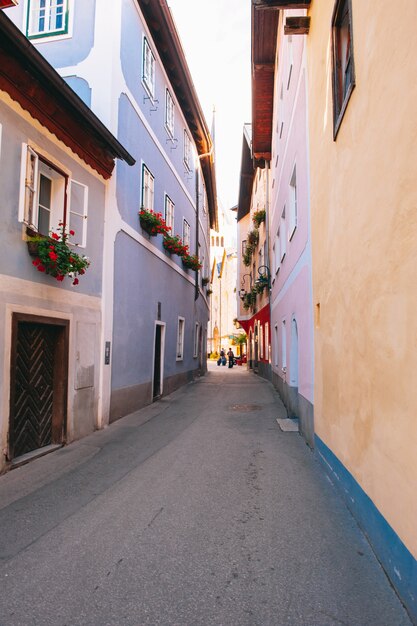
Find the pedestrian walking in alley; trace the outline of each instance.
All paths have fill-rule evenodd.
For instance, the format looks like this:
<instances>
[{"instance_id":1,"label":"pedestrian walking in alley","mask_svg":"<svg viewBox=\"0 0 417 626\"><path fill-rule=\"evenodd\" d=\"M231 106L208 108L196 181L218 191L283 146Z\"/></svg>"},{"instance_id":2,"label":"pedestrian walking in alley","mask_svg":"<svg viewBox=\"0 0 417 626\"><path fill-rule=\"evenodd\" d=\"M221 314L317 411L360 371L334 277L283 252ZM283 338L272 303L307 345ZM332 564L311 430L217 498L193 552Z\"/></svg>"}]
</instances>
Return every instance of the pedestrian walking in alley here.
<instances>
[{"instance_id":1,"label":"pedestrian walking in alley","mask_svg":"<svg viewBox=\"0 0 417 626\"><path fill-rule=\"evenodd\" d=\"M228 367L231 368L233 367L234 361L234 354L231 348L230 346L227 354L228 356L228 363L229 363Z\"/></svg>"}]
</instances>

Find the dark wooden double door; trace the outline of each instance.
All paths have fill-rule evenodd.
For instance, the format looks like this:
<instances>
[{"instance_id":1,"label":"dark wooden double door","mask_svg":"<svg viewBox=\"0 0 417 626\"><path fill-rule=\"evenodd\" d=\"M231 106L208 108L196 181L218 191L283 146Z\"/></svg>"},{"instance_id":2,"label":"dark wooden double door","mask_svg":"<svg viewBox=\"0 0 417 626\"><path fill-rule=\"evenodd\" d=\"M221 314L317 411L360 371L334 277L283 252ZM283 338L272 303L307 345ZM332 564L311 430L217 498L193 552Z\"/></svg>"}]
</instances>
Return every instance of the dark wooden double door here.
<instances>
[{"instance_id":1,"label":"dark wooden double door","mask_svg":"<svg viewBox=\"0 0 417 626\"><path fill-rule=\"evenodd\" d=\"M12 328L10 409L9 442L9 459L12 460L23 455L52 444L64 443L66 419L68 365L68 347L69 325L68 321L51 318L42 318L20 314L14 314Z\"/></svg>"}]
</instances>

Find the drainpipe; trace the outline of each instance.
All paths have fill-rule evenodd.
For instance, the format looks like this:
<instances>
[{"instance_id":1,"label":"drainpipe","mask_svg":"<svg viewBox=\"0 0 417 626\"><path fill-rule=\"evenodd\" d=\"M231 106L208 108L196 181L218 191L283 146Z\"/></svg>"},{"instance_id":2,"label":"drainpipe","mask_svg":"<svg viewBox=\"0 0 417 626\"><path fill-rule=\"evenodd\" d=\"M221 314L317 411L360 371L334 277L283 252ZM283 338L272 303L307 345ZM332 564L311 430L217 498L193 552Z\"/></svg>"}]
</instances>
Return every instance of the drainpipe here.
<instances>
[{"instance_id":1,"label":"drainpipe","mask_svg":"<svg viewBox=\"0 0 417 626\"><path fill-rule=\"evenodd\" d=\"M196 205L196 256L199 252L199 193L199 168L196 167L195 178ZM199 269L195 273L195 291L194 300L196 301L199 296Z\"/></svg>"},{"instance_id":2,"label":"drainpipe","mask_svg":"<svg viewBox=\"0 0 417 626\"><path fill-rule=\"evenodd\" d=\"M269 221L270 217L270 189L269 185L270 177L270 162L265 160L266 178L266 217L265 221L266 229L266 238L267 242L266 251L266 264L268 268L269 272L268 302L269 310L269 326L268 341L271 341L272 332L271 325L271 294L272 280L270 260L270 225ZM265 347L268 352L268 369L269 367L269 345Z\"/></svg>"}]
</instances>

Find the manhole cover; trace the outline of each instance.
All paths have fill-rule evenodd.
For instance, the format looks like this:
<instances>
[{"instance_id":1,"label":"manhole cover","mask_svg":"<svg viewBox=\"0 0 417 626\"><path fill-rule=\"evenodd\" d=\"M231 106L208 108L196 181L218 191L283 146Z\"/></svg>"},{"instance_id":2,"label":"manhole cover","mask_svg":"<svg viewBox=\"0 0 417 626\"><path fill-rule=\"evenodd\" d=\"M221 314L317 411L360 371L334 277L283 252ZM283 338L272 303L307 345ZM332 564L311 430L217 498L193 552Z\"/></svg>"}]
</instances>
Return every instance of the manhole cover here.
<instances>
[{"instance_id":1,"label":"manhole cover","mask_svg":"<svg viewBox=\"0 0 417 626\"><path fill-rule=\"evenodd\" d=\"M229 407L230 410L240 412L248 412L258 410L261 408L259 405L251 404L236 404L238 405L233 405Z\"/></svg>"}]
</instances>

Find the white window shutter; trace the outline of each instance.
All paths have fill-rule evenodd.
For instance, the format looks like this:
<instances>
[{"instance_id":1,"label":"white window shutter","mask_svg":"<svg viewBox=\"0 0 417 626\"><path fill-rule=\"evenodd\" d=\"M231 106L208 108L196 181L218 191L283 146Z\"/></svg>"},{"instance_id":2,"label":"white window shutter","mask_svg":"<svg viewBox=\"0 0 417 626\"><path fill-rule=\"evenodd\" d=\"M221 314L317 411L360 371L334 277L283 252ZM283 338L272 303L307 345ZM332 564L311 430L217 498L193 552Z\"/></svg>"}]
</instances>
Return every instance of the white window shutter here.
<instances>
[{"instance_id":1,"label":"white window shutter","mask_svg":"<svg viewBox=\"0 0 417 626\"><path fill-rule=\"evenodd\" d=\"M88 187L80 182L73 180L70 181L69 197L69 218L67 221L67 234L72 229L75 233L75 237L70 237L69 242L82 247L86 247L87 237L88 198Z\"/></svg>"},{"instance_id":2,"label":"white window shutter","mask_svg":"<svg viewBox=\"0 0 417 626\"><path fill-rule=\"evenodd\" d=\"M20 188L19 197L18 220L32 227L37 228L37 212L35 209L36 205L38 178L38 156L34 150L24 142L22 145L21 166Z\"/></svg>"}]
</instances>

